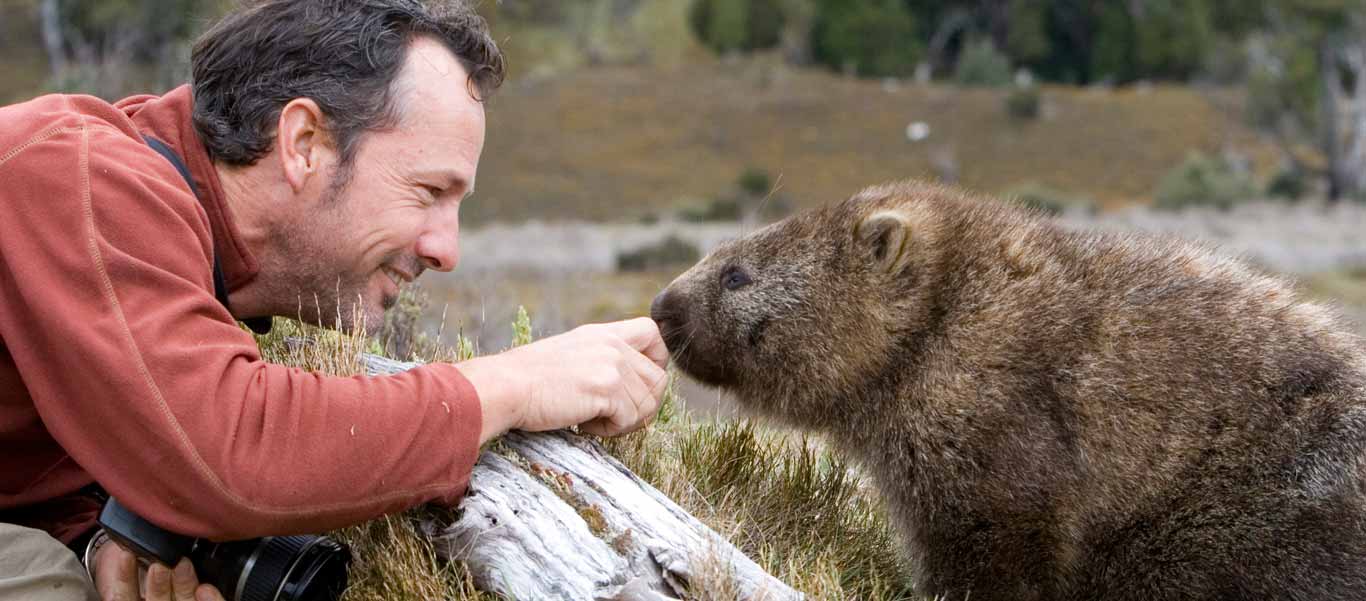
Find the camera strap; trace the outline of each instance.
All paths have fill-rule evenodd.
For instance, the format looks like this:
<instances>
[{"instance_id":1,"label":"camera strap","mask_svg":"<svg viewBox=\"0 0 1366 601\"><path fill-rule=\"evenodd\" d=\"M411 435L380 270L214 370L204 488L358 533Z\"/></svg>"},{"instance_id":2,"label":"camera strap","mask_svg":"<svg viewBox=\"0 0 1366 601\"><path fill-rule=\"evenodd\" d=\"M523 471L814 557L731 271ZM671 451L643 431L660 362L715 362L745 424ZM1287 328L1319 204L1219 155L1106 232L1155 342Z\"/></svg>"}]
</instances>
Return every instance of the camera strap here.
<instances>
[{"instance_id":1,"label":"camera strap","mask_svg":"<svg viewBox=\"0 0 1366 601\"><path fill-rule=\"evenodd\" d=\"M186 165L179 155L165 143L153 136L143 136L149 147L165 158L177 171L185 181L196 198L203 204L203 199L198 190ZM213 253L213 279L216 299L231 313L225 277L222 270L219 258L215 249ZM258 317L242 320L252 331L258 334L264 334L269 332L271 328L271 317Z\"/></svg>"}]
</instances>

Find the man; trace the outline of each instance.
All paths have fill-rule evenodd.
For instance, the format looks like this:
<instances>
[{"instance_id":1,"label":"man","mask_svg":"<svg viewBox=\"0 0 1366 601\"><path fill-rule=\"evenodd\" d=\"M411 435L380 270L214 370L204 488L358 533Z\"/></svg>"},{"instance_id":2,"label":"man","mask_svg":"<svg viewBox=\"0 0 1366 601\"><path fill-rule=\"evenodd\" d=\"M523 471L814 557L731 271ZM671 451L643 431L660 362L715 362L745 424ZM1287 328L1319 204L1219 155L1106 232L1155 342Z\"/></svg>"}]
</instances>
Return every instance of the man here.
<instances>
[{"instance_id":1,"label":"man","mask_svg":"<svg viewBox=\"0 0 1366 601\"><path fill-rule=\"evenodd\" d=\"M96 484L142 516L174 532L220 540L333 529L426 502L455 503L463 493L480 444L510 429L545 430L578 424L590 433L613 435L643 427L655 413L665 385L666 352L653 322L645 319L585 327L517 349L455 365L430 365L388 378L330 378L266 363L235 319L299 314L344 325L360 320L374 325L405 283L429 269L448 271L456 267L458 206L473 190L486 127L482 101L503 79L503 61L482 20L462 4L393 0L260 0L243 6L202 37L192 52L193 84L159 97L139 96L111 105L90 97L47 96L0 111L0 435L0 598L83 599L96 597L74 555L63 547L89 535L97 509ZM118 545L103 545L94 560L99 591L107 598L138 598L136 564ZM220 598L186 566L149 568L144 594L149 600ZM193 190L171 161L149 145L163 143L187 166Z\"/></svg>"}]
</instances>

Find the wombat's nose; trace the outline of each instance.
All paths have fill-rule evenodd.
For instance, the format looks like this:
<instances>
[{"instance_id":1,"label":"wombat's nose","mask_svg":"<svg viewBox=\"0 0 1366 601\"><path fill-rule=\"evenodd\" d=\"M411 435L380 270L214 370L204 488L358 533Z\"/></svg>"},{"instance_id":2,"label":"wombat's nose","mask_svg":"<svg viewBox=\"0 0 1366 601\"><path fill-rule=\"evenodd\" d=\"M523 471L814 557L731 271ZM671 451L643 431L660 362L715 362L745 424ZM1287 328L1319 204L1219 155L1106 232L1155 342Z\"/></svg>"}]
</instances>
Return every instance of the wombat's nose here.
<instances>
[{"instance_id":1,"label":"wombat's nose","mask_svg":"<svg viewBox=\"0 0 1366 601\"><path fill-rule=\"evenodd\" d=\"M685 320L686 312L680 295L671 289L667 289L653 299L651 307L651 317L657 324L662 332L678 326Z\"/></svg>"}]
</instances>

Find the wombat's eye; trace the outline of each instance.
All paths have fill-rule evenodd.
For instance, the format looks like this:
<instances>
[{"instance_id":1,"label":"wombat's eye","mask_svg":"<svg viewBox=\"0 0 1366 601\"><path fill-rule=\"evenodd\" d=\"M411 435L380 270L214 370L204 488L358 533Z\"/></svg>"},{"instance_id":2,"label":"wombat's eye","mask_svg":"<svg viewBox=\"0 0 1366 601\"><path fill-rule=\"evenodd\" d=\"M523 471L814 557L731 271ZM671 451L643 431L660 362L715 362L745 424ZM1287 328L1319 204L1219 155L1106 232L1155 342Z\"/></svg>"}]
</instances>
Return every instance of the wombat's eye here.
<instances>
[{"instance_id":1,"label":"wombat's eye","mask_svg":"<svg viewBox=\"0 0 1366 601\"><path fill-rule=\"evenodd\" d=\"M752 283L751 278L740 267L730 267L724 271L721 277L721 283L725 289L733 291L743 287Z\"/></svg>"}]
</instances>

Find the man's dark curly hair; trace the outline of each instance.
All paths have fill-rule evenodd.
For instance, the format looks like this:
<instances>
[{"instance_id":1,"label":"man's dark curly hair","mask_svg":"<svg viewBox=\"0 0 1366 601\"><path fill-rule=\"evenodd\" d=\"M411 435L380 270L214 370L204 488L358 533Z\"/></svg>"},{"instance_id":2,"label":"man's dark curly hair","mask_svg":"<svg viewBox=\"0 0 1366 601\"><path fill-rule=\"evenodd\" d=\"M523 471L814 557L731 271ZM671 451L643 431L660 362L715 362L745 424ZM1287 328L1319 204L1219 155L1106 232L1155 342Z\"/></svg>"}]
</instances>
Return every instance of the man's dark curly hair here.
<instances>
[{"instance_id":1,"label":"man's dark curly hair","mask_svg":"<svg viewBox=\"0 0 1366 601\"><path fill-rule=\"evenodd\" d=\"M487 23L462 0L248 0L197 40L191 55L194 100L193 121L212 158L230 165L249 166L273 149L277 122L284 105L296 98L310 98L319 104L339 150L342 167L350 165L363 132L392 126L399 117L392 84L404 64L409 42L422 35L443 43L467 68L471 91L482 101L502 83L505 73L504 57L488 32Z\"/></svg>"}]
</instances>

